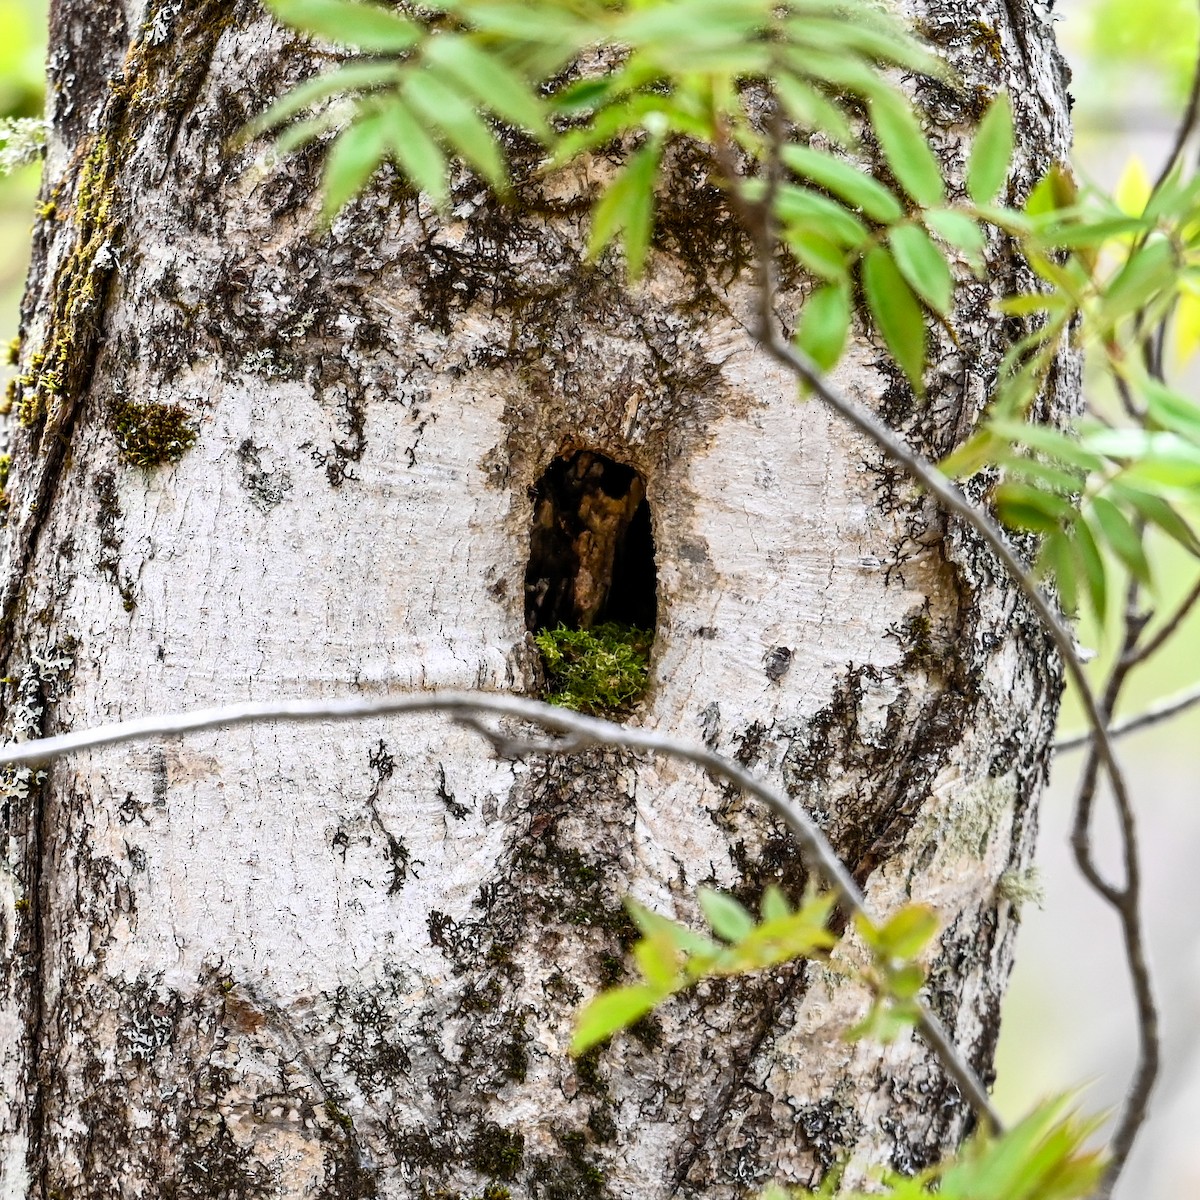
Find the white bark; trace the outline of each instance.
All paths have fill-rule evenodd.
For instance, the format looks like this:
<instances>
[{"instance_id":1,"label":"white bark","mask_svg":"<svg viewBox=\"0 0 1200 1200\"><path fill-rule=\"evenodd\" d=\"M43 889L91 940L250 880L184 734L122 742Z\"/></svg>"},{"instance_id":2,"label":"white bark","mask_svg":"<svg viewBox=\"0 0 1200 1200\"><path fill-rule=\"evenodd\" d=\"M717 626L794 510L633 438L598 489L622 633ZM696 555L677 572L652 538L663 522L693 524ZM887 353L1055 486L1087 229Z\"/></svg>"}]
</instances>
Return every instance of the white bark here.
<instances>
[{"instance_id":1,"label":"white bark","mask_svg":"<svg viewBox=\"0 0 1200 1200\"><path fill-rule=\"evenodd\" d=\"M8 731L19 736L228 700L401 687L532 689L537 681L522 608L533 485L555 454L591 447L637 468L646 481L657 547L659 612L650 688L634 719L703 739L778 781L816 813L880 911L909 898L936 904L946 928L932 962L931 999L980 1070L988 1071L1017 916L998 881L1027 864L1059 677L1039 632L982 554L752 348L744 325L752 297L712 191L682 162L648 283L628 295L614 270L581 266L583 175L524 190L524 211L505 211L464 183L448 225L386 178L320 241L311 235L317 173L310 159L262 174L222 143L306 67L305 50L246 4L150 4L139 26L117 5L62 1L56 8L56 126L26 317L23 357L31 395L59 338L70 340L69 370L42 424L15 433L4 643ZM763 814L689 769L613 751L522 765L488 759L473 736L434 720L331 728L314 753L310 732L271 726L85 755L8 786L4 922L4 1187L8 1196L478 1196L489 1181L523 1198L735 1196L773 1177L807 1183L839 1155L906 1168L927 1163L964 1130L965 1110L919 1043L844 1043L865 997L829 969L797 967L697 993L581 1065L565 1057L573 1008L621 969L624 894L689 919L702 881L755 895L768 880L803 887L796 853ZM1024 188L1065 142L1064 98L1048 31L1017 7L929 4L923 17L966 75L965 92L924 91L951 167L960 160L970 89L1004 69L1020 104ZM923 410L888 371L865 330L838 380L932 449L945 449L978 413L1004 342L987 302L1016 276L997 246L994 281L961 284L957 349L946 338ZM112 427L121 400L183 405L200 435L178 465L139 469L121 458ZM104 214L85 211L78 180L99 155L112 200ZM66 310L83 277L97 299Z\"/></svg>"}]
</instances>

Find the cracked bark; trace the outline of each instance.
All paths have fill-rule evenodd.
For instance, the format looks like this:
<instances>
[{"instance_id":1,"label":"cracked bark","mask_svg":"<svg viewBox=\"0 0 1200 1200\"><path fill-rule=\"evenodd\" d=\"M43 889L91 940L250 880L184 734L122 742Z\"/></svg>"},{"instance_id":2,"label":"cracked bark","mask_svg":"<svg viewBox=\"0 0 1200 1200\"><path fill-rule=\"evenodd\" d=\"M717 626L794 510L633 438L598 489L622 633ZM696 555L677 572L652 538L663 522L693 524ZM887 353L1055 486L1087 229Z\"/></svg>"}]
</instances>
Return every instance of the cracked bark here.
<instances>
[{"instance_id":1,"label":"cracked bark","mask_svg":"<svg viewBox=\"0 0 1200 1200\"><path fill-rule=\"evenodd\" d=\"M627 294L613 269L581 264L587 193L606 164L522 191L511 211L463 179L446 225L388 175L322 238L311 234L320 164L308 156L266 174L227 150L229 134L314 65L310 52L240 0L192 4L58 0L52 30L53 133L24 320L22 396L45 404L30 428L15 428L1 642L5 731L18 736L239 697L427 686L533 687L524 593L535 485L554 457L599 450L644 479L658 557L658 620L649 691L634 719L693 734L779 780L818 815L880 912L909 897L936 905L945 929L932 963L930 998L980 1070L988 1072L1018 917L996 883L1028 864L1060 677L1044 638L978 547L749 347L746 249L694 155L677 152L649 283ZM575 1004L625 971L623 893L691 919L701 881L754 897L767 880L800 890L805 876L786 837L739 797L682 768L612 751L521 765L486 760L473 737L432 721L310 734L272 727L80 756L39 777L4 781L2 1189L7 1196L400 1197L479 1195L490 1180L520 1198L743 1196L771 1177L806 1184L839 1158L920 1168L966 1129L964 1108L919 1043L844 1044L864 997L828 968L790 967L759 978L709 984L578 1064L564 1056ZM983 88L1006 79L1017 101L1021 155L1014 200L1067 145L1065 85L1050 33L1022 3L921 5L922 26L962 72L962 86L916 88L952 180ZM1008 334L988 307L1021 273L997 242L988 281L960 280L951 336L939 335L927 405L917 406L863 326L838 379L931 452L946 450L979 414ZM180 405L200 434L181 462L143 469L122 460L109 411L130 401ZM1077 383L1067 361L1046 407L1070 407Z\"/></svg>"}]
</instances>

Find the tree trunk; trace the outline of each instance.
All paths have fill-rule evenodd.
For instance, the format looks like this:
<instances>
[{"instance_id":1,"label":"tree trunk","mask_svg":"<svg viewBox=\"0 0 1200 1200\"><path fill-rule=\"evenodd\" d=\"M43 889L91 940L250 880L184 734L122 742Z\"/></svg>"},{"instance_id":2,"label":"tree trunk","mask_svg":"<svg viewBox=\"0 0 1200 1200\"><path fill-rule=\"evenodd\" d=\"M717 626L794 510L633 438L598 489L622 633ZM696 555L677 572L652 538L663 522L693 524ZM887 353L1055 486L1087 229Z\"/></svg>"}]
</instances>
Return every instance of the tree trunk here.
<instances>
[{"instance_id":1,"label":"tree trunk","mask_svg":"<svg viewBox=\"0 0 1200 1200\"><path fill-rule=\"evenodd\" d=\"M647 283L627 292L615 266L583 263L589 171L521 186L519 206L505 209L464 178L446 223L388 172L324 235L313 232L321 166L314 152L264 171L228 139L320 59L246 0L55 0L51 35L52 133L24 321L0 632L6 733L18 739L124 717L249 698L446 687L537 691L540 667L526 623L552 583L528 566L549 470L578 470L584 450L629 468L612 506L627 524L644 486L657 566L650 687L630 719L704 741L780 783L815 813L881 913L910 898L936 905L945 929L931 959L930 999L978 1070L989 1073L1060 680L1045 638L984 551L750 345L750 255L699 160L676 151ZM919 1040L847 1043L865 994L830 968L810 963L699 990L577 1063L565 1055L577 1003L626 971L624 895L694 921L696 886L710 882L752 900L770 880L798 895L806 877L789 838L751 803L686 767L613 751L505 762L468 732L425 719L334 727L266 726L86 754L4 782L2 1194L19 1197L515 1197L741 1197L773 1178L807 1184L837 1160L921 1168L963 1135L969 1115ZM986 92L1004 78L1018 102L1017 199L1067 144L1064 72L1048 29L1018 0L928 0L922 27L962 74L962 84L915 87L953 179ZM960 280L953 335L940 330L927 403L917 403L864 323L838 380L932 454L947 451L980 414L1007 336L989 303L1021 278L999 242L988 281ZM601 574L616 567L595 525L585 528ZM1071 405L1077 381L1064 368L1048 405Z\"/></svg>"}]
</instances>

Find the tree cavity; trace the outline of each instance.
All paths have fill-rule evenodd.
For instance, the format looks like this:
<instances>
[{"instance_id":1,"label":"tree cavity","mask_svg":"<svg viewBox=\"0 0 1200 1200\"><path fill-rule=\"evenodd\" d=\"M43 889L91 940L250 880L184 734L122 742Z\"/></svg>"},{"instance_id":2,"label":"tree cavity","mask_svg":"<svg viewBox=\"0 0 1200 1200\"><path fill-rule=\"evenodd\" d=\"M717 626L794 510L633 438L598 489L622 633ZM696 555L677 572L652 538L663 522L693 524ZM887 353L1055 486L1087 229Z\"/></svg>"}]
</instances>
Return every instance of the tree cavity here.
<instances>
[{"instance_id":1,"label":"tree cavity","mask_svg":"<svg viewBox=\"0 0 1200 1200\"><path fill-rule=\"evenodd\" d=\"M644 692L657 615L657 580L651 516L642 477L632 468L596 451L585 450L555 458L532 490L533 516L525 590L525 621L541 652L546 675L545 697L553 703L591 713L615 713L630 707Z\"/></svg>"}]
</instances>

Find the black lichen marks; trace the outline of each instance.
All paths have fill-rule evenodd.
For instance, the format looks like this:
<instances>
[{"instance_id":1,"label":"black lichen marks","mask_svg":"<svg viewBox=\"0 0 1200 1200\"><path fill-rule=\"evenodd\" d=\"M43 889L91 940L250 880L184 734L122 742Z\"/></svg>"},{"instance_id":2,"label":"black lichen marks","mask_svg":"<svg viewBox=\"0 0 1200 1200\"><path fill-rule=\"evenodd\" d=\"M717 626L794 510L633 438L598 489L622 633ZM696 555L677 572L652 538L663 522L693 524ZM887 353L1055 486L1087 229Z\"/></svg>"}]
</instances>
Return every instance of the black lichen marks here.
<instances>
[{"instance_id":1,"label":"black lichen marks","mask_svg":"<svg viewBox=\"0 0 1200 1200\"><path fill-rule=\"evenodd\" d=\"M391 968L385 970L378 985L357 987L339 986L331 996L331 1025L339 1030L330 1055L330 1064L347 1073L364 1096L371 1102L385 1097L401 1087L413 1066L410 1038L403 1027L405 984L402 974Z\"/></svg>"},{"instance_id":2,"label":"black lichen marks","mask_svg":"<svg viewBox=\"0 0 1200 1200\"><path fill-rule=\"evenodd\" d=\"M410 875L418 877L416 868L423 865L422 861L414 859L404 838L393 833L383 819L379 807L379 800L383 786L392 777L395 767L394 760L382 739L368 754L368 764L373 776L372 787L364 802L372 825L383 842L385 855L389 866L388 896L399 895Z\"/></svg>"},{"instance_id":3,"label":"black lichen marks","mask_svg":"<svg viewBox=\"0 0 1200 1200\"><path fill-rule=\"evenodd\" d=\"M831 1096L801 1108L796 1114L795 1125L803 1139L803 1145L812 1155L820 1169L821 1177L842 1160L864 1131L864 1126L855 1105L838 1096Z\"/></svg>"},{"instance_id":4,"label":"black lichen marks","mask_svg":"<svg viewBox=\"0 0 1200 1200\"><path fill-rule=\"evenodd\" d=\"M93 491L97 504L96 521L100 536L100 551L95 566L119 593L126 612L133 612L137 605L132 578L121 567L121 556L123 552L122 523L123 517L115 474L109 470L102 470L93 477Z\"/></svg>"},{"instance_id":5,"label":"black lichen marks","mask_svg":"<svg viewBox=\"0 0 1200 1200\"><path fill-rule=\"evenodd\" d=\"M470 815L470 808L457 800L454 793L449 790L444 764L438 763L438 785L436 791L437 798L443 803L449 816L456 820L464 820Z\"/></svg>"},{"instance_id":6,"label":"black lichen marks","mask_svg":"<svg viewBox=\"0 0 1200 1200\"><path fill-rule=\"evenodd\" d=\"M710 158L694 144L681 140L671 147L664 168L673 185L663 190L655 214L654 246L674 259L690 276L696 291L693 303L709 311L719 305L718 292L733 283L754 261L753 243L741 220L732 210L725 193L713 180L713 167Z\"/></svg>"},{"instance_id":7,"label":"black lichen marks","mask_svg":"<svg viewBox=\"0 0 1200 1200\"><path fill-rule=\"evenodd\" d=\"M556 1130L555 1135L559 1153L537 1157L532 1161L529 1176L529 1191L534 1200L603 1200L612 1195L598 1156L589 1147L587 1136L581 1131L571 1130Z\"/></svg>"},{"instance_id":8,"label":"black lichen marks","mask_svg":"<svg viewBox=\"0 0 1200 1200\"><path fill-rule=\"evenodd\" d=\"M519 1130L502 1128L494 1122L483 1122L472 1140L469 1149L469 1163L474 1169L490 1179L509 1182L515 1179L523 1166L525 1157L525 1137Z\"/></svg>"},{"instance_id":9,"label":"black lichen marks","mask_svg":"<svg viewBox=\"0 0 1200 1200\"><path fill-rule=\"evenodd\" d=\"M348 480L356 480L354 465L361 461L366 451L367 403L368 385L364 383L362 368L353 366L341 357L329 356L321 360L314 373L314 381L319 399L325 403L332 402L336 409L336 419L342 433L325 448L310 447L311 460L323 469L330 487L339 488ZM378 327L368 325L368 341L378 337Z\"/></svg>"},{"instance_id":10,"label":"black lichen marks","mask_svg":"<svg viewBox=\"0 0 1200 1200\"><path fill-rule=\"evenodd\" d=\"M53 1018L64 1034L54 1044L63 1048L63 1060L47 1078L46 1137L39 1178L45 1195L61 1194L88 1200L141 1190L175 1200L265 1200L278 1194L283 1165L305 1142L317 1144L307 1156L324 1173L314 1194L325 1200L364 1200L377 1194L370 1172L364 1166L353 1128L330 1114L326 1087L296 1052L286 1019L226 977L207 974L189 994L165 986L160 978L111 979L95 974L72 983L58 998ZM89 1022L114 1022L115 1033L106 1050L87 1037Z\"/></svg>"}]
</instances>

